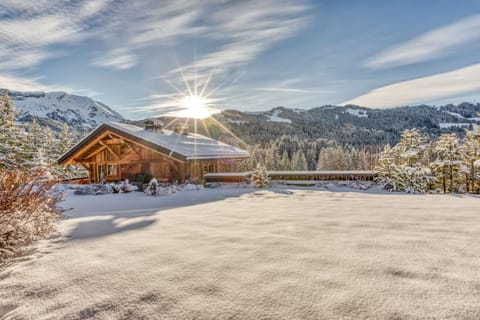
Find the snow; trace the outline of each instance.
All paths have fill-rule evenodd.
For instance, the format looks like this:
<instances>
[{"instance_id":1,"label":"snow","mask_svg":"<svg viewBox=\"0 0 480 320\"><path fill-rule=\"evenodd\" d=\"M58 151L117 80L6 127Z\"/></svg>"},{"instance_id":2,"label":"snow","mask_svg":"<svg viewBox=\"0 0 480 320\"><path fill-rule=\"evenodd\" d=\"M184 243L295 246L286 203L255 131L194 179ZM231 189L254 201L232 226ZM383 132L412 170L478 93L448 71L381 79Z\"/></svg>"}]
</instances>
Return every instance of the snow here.
<instances>
[{"instance_id":1,"label":"snow","mask_svg":"<svg viewBox=\"0 0 480 320\"><path fill-rule=\"evenodd\" d=\"M9 91L9 94L16 110L20 112L19 119L29 115L41 118L49 118L64 121L72 125L83 125L92 128L104 122L113 121L121 121L125 119L122 116L104 104L87 97L68 94L64 92L31 92Z\"/></svg>"},{"instance_id":2,"label":"snow","mask_svg":"<svg viewBox=\"0 0 480 320\"><path fill-rule=\"evenodd\" d=\"M367 111L363 110L354 109L350 108L346 108L345 111L347 113L351 115L353 115L359 117L363 117L367 118L368 116L368 115Z\"/></svg>"},{"instance_id":3,"label":"snow","mask_svg":"<svg viewBox=\"0 0 480 320\"><path fill-rule=\"evenodd\" d=\"M464 119L466 118L461 115L457 113L446 111L445 112L460 119Z\"/></svg>"},{"instance_id":4,"label":"snow","mask_svg":"<svg viewBox=\"0 0 480 320\"><path fill-rule=\"evenodd\" d=\"M290 119L282 118L279 116L280 110L274 110L271 115L267 115L267 121L271 122L288 123L292 123L292 121Z\"/></svg>"},{"instance_id":5,"label":"snow","mask_svg":"<svg viewBox=\"0 0 480 320\"><path fill-rule=\"evenodd\" d=\"M215 319L255 319L264 318L287 319L395 319L476 319L480 317L480 302L478 298L478 262L480 217L477 212L479 197L469 196L386 194L373 194L355 191L331 192L312 189L286 187L267 190L247 188L221 188L177 193L163 197L150 197L140 193L94 196L68 196L63 206L74 209L65 213L71 217L61 222L58 236L43 242L29 255L19 259L0 273L0 317L7 319Z\"/></svg>"},{"instance_id":6,"label":"snow","mask_svg":"<svg viewBox=\"0 0 480 320\"><path fill-rule=\"evenodd\" d=\"M184 134L165 129L162 133L147 131L144 128L128 124L113 122L103 124L121 131L170 150L172 155L174 151L185 156L188 160L195 159L203 159L249 157L248 152L202 135L193 133ZM84 140L89 139L88 135Z\"/></svg>"},{"instance_id":7,"label":"snow","mask_svg":"<svg viewBox=\"0 0 480 320\"><path fill-rule=\"evenodd\" d=\"M231 123L238 124L244 124L249 122L245 120L237 120L229 119L227 118L226 120Z\"/></svg>"},{"instance_id":8,"label":"snow","mask_svg":"<svg viewBox=\"0 0 480 320\"><path fill-rule=\"evenodd\" d=\"M467 127L471 124L469 123L439 123L439 127L442 128L461 127Z\"/></svg>"}]
</instances>

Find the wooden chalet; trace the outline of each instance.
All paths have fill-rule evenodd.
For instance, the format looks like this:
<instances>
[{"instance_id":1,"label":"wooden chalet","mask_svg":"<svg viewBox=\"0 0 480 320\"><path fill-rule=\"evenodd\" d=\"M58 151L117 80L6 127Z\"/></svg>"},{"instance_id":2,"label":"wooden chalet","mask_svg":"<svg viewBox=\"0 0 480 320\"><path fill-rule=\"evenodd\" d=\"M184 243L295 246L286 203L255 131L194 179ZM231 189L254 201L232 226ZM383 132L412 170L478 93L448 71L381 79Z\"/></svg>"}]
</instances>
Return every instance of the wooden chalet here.
<instances>
[{"instance_id":1,"label":"wooden chalet","mask_svg":"<svg viewBox=\"0 0 480 320\"><path fill-rule=\"evenodd\" d=\"M177 126L174 131L164 129L158 120L147 120L144 128L133 125L113 122L102 124L63 155L57 162L61 165L81 165L88 171L90 182L117 181L127 179L138 182L147 182L154 177L163 182L194 180L202 180L205 173L214 172L232 172L235 168L235 163L249 156L248 152L232 146L201 135L187 132L185 128Z\"/></svg>"}]
</instances>

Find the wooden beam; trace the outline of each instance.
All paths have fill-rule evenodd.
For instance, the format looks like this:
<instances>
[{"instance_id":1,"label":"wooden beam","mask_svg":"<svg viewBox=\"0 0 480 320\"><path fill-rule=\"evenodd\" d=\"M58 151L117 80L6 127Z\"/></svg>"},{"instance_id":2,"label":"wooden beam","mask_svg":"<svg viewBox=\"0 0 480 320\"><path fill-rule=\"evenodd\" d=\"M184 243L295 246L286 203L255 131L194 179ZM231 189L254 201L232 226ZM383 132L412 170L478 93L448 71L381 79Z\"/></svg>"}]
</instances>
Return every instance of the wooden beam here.
<instances>
[{"instance_id":1,"label":"wooden beam","mask_svg":"<svg viewBox=\"0 0 480 320\"><path fill-rule=\"evenodd\" d=\"M111 139L104 141L102 141L106 144L110 145L119 144L123 144L124 142L124 140L119 138L111 138Z\"/></svg>"},{"instance_id":2,"label":"wooden beam","mask_svg":"<svg viewBox=\"0 0 480 320\"><path fill-rule=\"evenodd\" d=\"M89 154L88 154L82 158L86 159L91 158L93 156L106 149L106 146L103 146ZM76 160L75 158L74 160Z\"/></svg>"},{"instance_id":3,"label":"wooden beam","mask_svg":"<svg viewBox=\"0 0 480 320\"><path fill-rule=\"evenodd\" d=\"M117 160L120 159L120 156L106 144L102 141L99 141L100 144L105 147L108 151L112 153Z\"/></svg>"},{"instance_id":4,"label":"wooden beam","mask_svg":"<svg viewBox=\"0 0 480 320\"><path fill-rule=\"evenodd\" d=\"M108 131L104 131L106 132L101 133L98 137L94 139L80 150L77 154L76 156L77 160L81 155L88 151L97 143L103 138L108 135ZM65 162L65 164L71 164L72 160L68 160L70 161ZM72 154L71 158L73 161L73 156Z\"/></svg>"},{"instance_id":5,"label":"wooden beam","mask_svg":"<svg viewBox=\"0 0 480 320\"><path fill-rule=\"evenodd\" d=\"M130 142L124 141L124 144L131 150L140 158L141 158L141 153L137 150L134 148L134 146L129 143Z\"/></svg>"}]
</instances>

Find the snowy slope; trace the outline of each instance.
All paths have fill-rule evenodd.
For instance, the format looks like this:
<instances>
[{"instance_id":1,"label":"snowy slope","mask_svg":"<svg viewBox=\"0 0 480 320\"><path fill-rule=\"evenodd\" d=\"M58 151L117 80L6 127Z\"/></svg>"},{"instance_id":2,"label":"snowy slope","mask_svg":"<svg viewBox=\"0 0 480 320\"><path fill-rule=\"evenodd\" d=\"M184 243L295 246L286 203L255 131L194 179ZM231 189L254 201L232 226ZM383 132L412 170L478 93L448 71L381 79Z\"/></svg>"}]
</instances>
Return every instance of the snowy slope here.
<instances>
[{"instance_id":1,"label":"snowy slope","mask_svg":"<svg viewBox=\"0 0 480 320\"><path fill-rule=\"evenodd\" d=\"M0 318L13 319L266 319L480 319L478 263L480 216L477 211L479 198L472 196L389 194L324 191L300 188L277 188L266 190L247 188L226 189L222 187L151 197L139 192L93 196L76 196L69 193L62 207L74 209L64 213L71 218L60 220L58 236L39 243L30 254L20 258L0 273Z\"/></svg>"},{"instance_id":2,"label":"snowy slope","mask_svg":"<svg viewBox=\"0 0 480 320\"><path fill-rule=\"evenodd\" d=\"M290 123L292 123L293 122L289 119L280 117L279 115L280 111L279 110L275 110L269 115L267 115L267 121L272 122Z\"/></svg>"},{"instance_id":3,"label":"snowy slope","mask_svg":"<svg viewBox=\"0 0 480 320\"><path fill-rule=\"evenodd\" d=\"M364 110L354 109L350 108L346 108L345 111L347 113L354 116L361 117L368 117L368 113Z\"/></svg>"},{"instance_id":4,"label":"snowy slope","mask_svg":"<svg viewBox=\"0 0 480 320\"><path fill-rule=\"evenodd\" d=\"M68 94L64 92L29 92L9 91L8 93L13 103L15 108L20 113L17 117L18 121L23 122L30 121L33 116L39 119L50 120L65 122L71 126L80 127L93 128L104 122L115 121L121 121L125 119L119 114L106 105L88 97Z\"/></svg>"}]
</instances>

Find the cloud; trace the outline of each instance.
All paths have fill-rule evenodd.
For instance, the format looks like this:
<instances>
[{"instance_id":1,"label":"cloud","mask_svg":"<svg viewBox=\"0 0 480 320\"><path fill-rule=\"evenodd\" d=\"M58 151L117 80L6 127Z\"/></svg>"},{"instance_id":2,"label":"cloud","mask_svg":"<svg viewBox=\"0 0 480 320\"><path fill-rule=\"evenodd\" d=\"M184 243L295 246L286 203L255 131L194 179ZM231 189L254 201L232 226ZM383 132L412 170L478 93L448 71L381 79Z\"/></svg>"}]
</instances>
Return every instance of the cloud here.
<instances>
[{"instance_id":1,"label":"cloud","mask_svg":"<svg viewBox=\"0 0 480 320\"><path fill-rule=\"evenodd\" d=\"M137 62L137 58L125 49L114 49L105 55L98 58L92 61L92 65L103 67L108 67L120 70L128 69L134 66Z\"/></svg>"},{"instance_id":2,"label":"cloud","mask_svg":"<svg viewBox=\"0 0 480 320\"><path fill-rule=\"evenodd\" d=\"M401 82L389 85L375 89L365 94L340 104L341 105L353 104L371 107L392 107L410 104L425 103L447 97L469 93L480 89L480 63L452 71Z\"/></svg>"},{"instance_id":3,"label":"cloud","mask_svg":"<svg viewBox=\"0 0 480 320\"><path fill-rule=\"evenodd\" d=\"M86 95L90 97L93 97L101 95L99 92L92 90L83 88L79 88L75 86L61 85L45 85L41 83L41 77L20 77L9 74L4 75L0 75L0 89L8 89L14 91L60 91L69 93L74 94L82 95Z\"/></svg>"},{"instance_id":4,"label":"cloud","mask_svg":"<svg viewBox=\"0 0 480 320\"><path fill-rule=\"evenodd\" d=\"M71 87L44 85L41 78L24 75L27 71L31 72L32 68L47 60L58 56L60 51L56 46L64 44L75 43L99 35L91 29L101 18L98 14L107 8L109 0L88 0L76 2L69 2L57 0L16 1L12 0L5 0L0 3L0 11L2 15L0 19L0 86L8 88L12 90L45 91L59 90L72 92L93 94L97 93L87 89L78 89Z\"/></svg>"},{"instance_id":5,"label":"cloud","mask_svg":"<svg viewBox=\"0 0 480 320\"><path fill-rule=\"evenodd\" d=\"M253 90L262 91L271 91L297 93L333 93L336 91L320 90L305 89L291 88L283 88L269 87L265 87L263 88L256 88Z\"/></svg>"},{"instance_id":6,"label":"cloud","mask_svg":"<svg viewBox=\"0 0 480 320\"><path fill-rule=\"evenodd\" d=\"M23 91L44 91L48 89L48 87L43 85L38 82L39 78L22 78L11 75L0 75L0 88L5 89Z\"/></svg>"},{"instance_id":7,"label":"cloud","mask_svg":"<svg viewBox=\"0 0 480 320\"><path fill-rule=\"evenodd\" d=\"M308 7L304 0L225 1L207 0L201 2L186 0L169 1L161 4L155 0L115 2L110 0L81 0L72 2L60 0L25 2L10 0L5 0L0 3L0 10L2 14L0 26L0 74L17 75L32 72L34 67L58 55L60 50L64 53L73 50L72 45L95 41L96 56L92 58L91 65L118 70L126 70L138 65L141 61L138 57L146 50L151 53L155 50L175 49L176 45L198 47L198 56L177 66L163 77L174 86L183 87L184 80L198 80L198 86L203 86L214 71L215 77L210 86L216 87L222 75L227 74L232 79L232 70L249 63L279 42L294 35L304 26Z\"/></svg>"},{"instance_id":8,"label":"cloud","mask_svg":"<svg viewBox=\"0 0 480 320\"><path fill-rule=\"evenodd\" d=\"M29 3L22 3L18 1L5 0L0 5L0 11L5 12L1 19L0 28L0 71L9 71L33 67L50 58L54 57L56 53L52 46L56 45L76 42L90 37L95 34L91 32L90 27L98 17L98 13L106 8L107 0L94 0L71 3L57 0L49 1L36 1Z\"/></svg>"},{"instance_id":9,"label":"cloud","mask_svg":"<svg viewBox=\"0 0 480 320\"><path fill-rule=\"evenodd\" d=\"M171 74L198 72L203 75L214 69L217 73L222 73L249 62L256 58L260 53L268 49L278 42L296 34L305 23L305 13L307 9L307 5L300 1L282 0L284 1L240 1L216 8L208 15L206 24L207 38L219 40L222 44L212 51L198 58L194 63L172 70Z\"/></svg>"},{"instance_id":10,"label":"cloud","mask_svg":"<svg viewBox=\"0 0 480 320\"><path fill-rule=\"evenodd\" d=\"M432 30L407 41L396 45L387 49L371 58L366 62L366 66L373 68L386 68L415 63L424 61L431 60L445 54L448 50L460 45L480 38L480 14L476 14L449 25Z\"/></svg>"}]
</instances>

